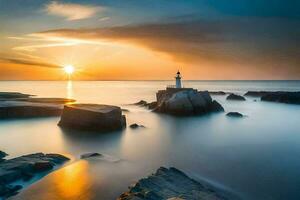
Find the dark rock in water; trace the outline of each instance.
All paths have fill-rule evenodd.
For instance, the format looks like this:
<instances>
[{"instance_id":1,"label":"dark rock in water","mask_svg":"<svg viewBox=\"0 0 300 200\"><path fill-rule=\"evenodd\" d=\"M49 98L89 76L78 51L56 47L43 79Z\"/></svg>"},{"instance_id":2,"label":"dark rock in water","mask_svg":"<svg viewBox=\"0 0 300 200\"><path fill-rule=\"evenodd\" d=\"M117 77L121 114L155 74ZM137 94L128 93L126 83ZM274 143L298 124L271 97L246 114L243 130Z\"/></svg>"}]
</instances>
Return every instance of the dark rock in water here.
<instances>
[{"instance_id":1,"label":"dark rock in water","mask_svg":"<svg viewBox=\"0 0 300 200\"><path fill-rule=\"evenodd\" d=\"M264 96L264 95L269 93L271 92L261 91L249 91L245 93L244 96L259 97Z\"/></svg>"},{"instance_id":2,"label":"dark rock in water","mask_svg":"<svg viewBox=\"0 0 300 200\"><path fill-rule=\"evenodd\" d=\"M131 123L130 128L134 129L141 128L139 127L144 128L145 128L145 126L136 124L136 123L133 124L132 125Z\"/></svg>"},{"instance_id":3,"label":"dark rock in water","mask_svg":"<svg viewBox=\"0 0 300 200\"><path fill-rule=\"evenodd\" d=\"M37 103L18 101L0 101L0 119L15 118L23 118L42 117L57 116L61 115L63 105L52 104L44 103Z\"/></svg>"},{"instance_id":4,"label":"dark rock in water","mask_svg":"<svg viewBox=\"0 0 300 200\"><path fill-rule=\"evenodd\" d=\"M244 116L244 115L238 112L230 112L226 114L227 116L232 117L240 117L240 118Z\"/></svg>"},{"instance_id":5,"label":"dark rock in water","mask_svg":"<svg viewBox=\"0 0 300 200\"><path fill-rule=\"evenodd\" d=\"M0 197L5 198L16 194L18 190L19 190L23 187L19 186L13 186L10 184L16 181L22 181L20 180L27 181L35 175L42 172L44 173L50 171L55 166L63 163L69 160L69 158L63 156L58 154L51 154L35 153L37 154L32 154L18 157L0 162Z\"/></svg>"},{"instance_id":6,"label":"dark rock in water","mask_svg":"<svg viewBox=\"0 0 300 200\"><path fill-rule=\"evenodd\" d=\"M86 153L81 155L81 159L92 158L93 157L97 157L104 156L102 154L98 153Z\"/></svg>"},{"instance_id":7,"label":"dark rock in water","mask_svg":"<svg viewBox=\"0 0 300 200\"><path fill-rule=\"evenodd\" d=\"M71 104L69 105L65 105L63 111L60 121L58 125L62 127L70 128L74 129L92 131L97 131L104 132L118 130L123 129L126 125L126 119L124 115L122 115L122 111L120 107L108 105L90 104Z\"/></svg>"},{"instance_id":8,"label":"dark rock in water","mask_svg":"<svg viewBox=\"0 0 300 200\"><path fill-rule=\"evenodd\" d=\"M262 96L261 99L263 101L267 101L283 103L292 104L300 104L300 92L271 92Z\"/></svg>"},{"instance_id":9,"label":"dark rock in water","mask_svg":"<svg viewBox=\"0 0 300 200\"><path fill-rule=\"evenodd\" d=\"M151 110L156 108L157 106L157 102L156 101L148 103L147 101L142 100L134 104L135 105L144 106L142 107L147 107L148 109L152 109Z\"/></svg>"},{"instance_id":10,"label":"dark rock in water","mask_svg":"<svg viewBox=\"0 0 300 200\"><path fill-rule=\"evenodd\" d=\"M133 104L136 105L145 106L149 103L145 102L147 101L141 100L138 102Z\"/></svg>"},{"instance_id":11,"label":"dark rock in water","mask_svg":"<svg viewBox=\"0 0 300 200\"><path fill-rule=\"evenodd\" d=\"M8 154L2 151L0 151L0 162L4 160L4 156L5 158Z\"/></svg>"},{"instance_id":12,"label":"dark rock in water","mask_svg":"<svg viewBox=\"0 0 300 200\"><path fill-rule=\"evenodd\" d=\"M151 102L146 105L147 106L149 107L147 108L152 110L156 108L157 106L157 102L155 101L153 102Z\"/></svg>"},{"instance_id":13,"label":"dark rock in water","mask_svg":"<svg viewBox=\"0 0 300 200\"><path fill-rule=\"evenodd\" d=\"M168 168L160 167L156 172L156 173L146 178L139 180L134 186L130 187L128 192L123 193L117 200L184 200L182 199L191 200L224 200L227 198L223 197L211 188L196 181L192 179L182 172L175 168Z\"/></svg>"},{"instance_id":14,"label":"dark rock in water","mask_svg":"<svg viewBox=\"0 0 300 200\"><path fill-rule=\"evenodd\" d=\"M234 94L230 94L229 97L228 95L226 99L229 100L245 101L247 100L242 96Z\"/></svg>"},{"instance_id":15,"label":"dark rock in water","mask_svg":"<svg viewBox=\"0 0 300 200\"><path fill-rule=\"evenodd\" d=\"M228 93L221 91L209 91L209 94L212 95L225 95Z\"/></svg>"},{"instance_id":16,"label":"dark rock in water","mask_svg":"<svg viewBox=\"0 0 300 200\"><path fill-rule=\"evenodd\" d=\"M25 94L17 92L0 92L0 100L6 100L13 99L24 98L28 98L34 95Z\"/></svg>"},{"instance_id":17,"label":"dark rock in water","mask_svg":"<svg viewBox=\"0 0 300 200\"><path fill-rule=\"evenodd\" d=\"M221 105L215 101L213 101L211 97L207 91L199 92L197 90L190 88L167 88L166 90L162 90L158 91L157 95L157 106L153 111L158 112L165 113L175 115L194 115L207 114L205 113L224 111Z\"/></svg>"}]
</instances>

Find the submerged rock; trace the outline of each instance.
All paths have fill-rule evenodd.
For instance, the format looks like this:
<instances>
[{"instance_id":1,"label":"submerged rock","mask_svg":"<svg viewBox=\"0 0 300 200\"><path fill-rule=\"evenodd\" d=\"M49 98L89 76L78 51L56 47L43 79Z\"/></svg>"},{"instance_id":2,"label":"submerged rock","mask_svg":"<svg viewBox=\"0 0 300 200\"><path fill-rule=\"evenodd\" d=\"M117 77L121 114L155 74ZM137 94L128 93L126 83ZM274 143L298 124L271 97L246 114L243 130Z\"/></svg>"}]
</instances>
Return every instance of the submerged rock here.
<instances>
[{"instance_id":1,"label":"submerged rock","mask_svg":"<svg viewBox=\"0 0 300 200\"><path fill-rule=\"evenodd\" d=\"M300 92L271 92L266 94L261 97L261 101L267 101L283 103L292 104L300 104Z\"/></svg>"},{"instance_id":2,"label":"submerged rock","mask_svg":"<svg viewBox=\"0 0 300 200\"><path fill-rule=\"evenodd\" d=\"M179 88L181 89L173 88L167 88L166 90L162 90L158 91L157 96L157 106L153 111L158 112L176 115L196 115L208 113L213 112L217 112L224 111L224 108L217 102L212 100L211 96L209 95L208 91L198 92L197 90L190 88Z\"/></svg>"},{"instance_id":3,"label":"submerged rock","mask_svg":"<svg viewBox=\"0 0 300 200\"><path fill-rule=\"evenodd\" d=\"M5 198L16 194L18 190L19 190L23 187L19 186L12 186L11 184L16 181L27 181L37 174L42 172L44 173L52 170L54 166L62 164L70 159L66 157L58 154L50 154L36 153L34 154L30 154L7 160L3 160L0 164L0 197Z\"/></svg>"},{"instance_id":4,"label":"submerged rock","mask_svg":"<svg viewBox=\"0 0 300 200\"><path fill-rule=\"evenodd\" d=\"M156 108L157 106L157 102L155 101L148 103L148 102L144 100L140 100L139 102L133 104L135 105L144 106L142 107L147 107L148 109L152 109L151 110Z\"/></svg>"},{"instance_id":5,"label":"submerged rock","mask_svg":"<svg viewBox=\"0 0 300 200\"><path fill-rule=\"evenodd\" d=\"M130 128L134 129L141 128L145 128L145 126L134 123L135 124L131 124L130 127Z\"/></svg>"},{"instance_id":6,"label":"submerged rock","mask_svg":"<svg viewBox=\"0 0 300 200\"><path fill-rule=\"evenodd\" d=\"M231 117L237 117L242 118L244 115L238 112L230 112L226 114L226 116Z\"/></svg>"},{"instance_id":7,"label":"submerged rock","mask_svg":"<svg viewBox=\"0 0 300 200\"><path fill-rule=\"evenodd\" d=\"M212 95L225 95L228 93L221 91L209 91L209 94Z\"/></svg>"},{"instance_id":8,"label":"submerged rock","mask_svg":"<svg viewBox=\"0 0 300 200\"><path fill-rule=\"evenodd\" d=\"M160 167L156 172L156 173L146 178L139 180L134 186L130 187L128 192L123 193L117 200L172 200L178 199L195 200L224 200L225 198L212 189L192 179L182 172L175 168L168 168Z\"/></svg>"},{"instance_id":9,"label":"submerged rock","mask_svg":"<svg viewBox=\"0 0 300 200\"><path fill-rule=\"evenodd\" d=\"M123 129L126 125L126 119L124 115L122 115L122 111L120 107L108 105L92 104L72 104L68 105L65 105L63 111L61 118L58 125L62 127L70 128L74 129L92 131L99 131L103 132Z\"/></svg>"},{"instance_id":10,"label":"submerged rock","mask_svg":"<svg viewBox=\"0 0 300 200\"><path fill-rule=\"evenodd\" d=\"M80 155L81 159L85 159L95 157L99 157L104 156L102 154L98 153L84 153L86 154L82 154L81 157Z\"/></svg>"},{"instance_id":11,"label":"submerged rock","mask_svg":"<svg viewBox=\"0 0 300 200\"><path fill-rule=\"evenodd\" d=\"M246 99L242 96L238 95L231 93L233 94L228 95L226 99L227 100L233 100L242 101L246 101Z\"/></svg>"}]
</instances>

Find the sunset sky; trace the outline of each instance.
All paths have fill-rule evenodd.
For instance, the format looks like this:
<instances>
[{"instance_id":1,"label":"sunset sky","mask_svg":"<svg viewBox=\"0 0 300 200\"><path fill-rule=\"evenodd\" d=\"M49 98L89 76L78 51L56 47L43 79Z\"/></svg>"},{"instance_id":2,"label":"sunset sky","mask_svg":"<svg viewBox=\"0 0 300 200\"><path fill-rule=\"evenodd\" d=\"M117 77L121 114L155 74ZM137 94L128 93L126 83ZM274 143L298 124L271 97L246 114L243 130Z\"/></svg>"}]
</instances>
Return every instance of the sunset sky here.
<instances>
[{"instance_id":1,"label":"sunset sky","mask_svg":"<svg viewBox=\"0 0 300 200\"><path fill-rule=\"evenodd\" d=\"M54 1L41 0L0 0L0 80L65 80L66 76L63 70L64 66L73 65L75 69L72 79L77 80L155 80L172 79L178 69L182 72L185 79L196 80L293 79L300 79L300 1L292 0L142 0L61 0Z\"/></svg>"}]
</instances>

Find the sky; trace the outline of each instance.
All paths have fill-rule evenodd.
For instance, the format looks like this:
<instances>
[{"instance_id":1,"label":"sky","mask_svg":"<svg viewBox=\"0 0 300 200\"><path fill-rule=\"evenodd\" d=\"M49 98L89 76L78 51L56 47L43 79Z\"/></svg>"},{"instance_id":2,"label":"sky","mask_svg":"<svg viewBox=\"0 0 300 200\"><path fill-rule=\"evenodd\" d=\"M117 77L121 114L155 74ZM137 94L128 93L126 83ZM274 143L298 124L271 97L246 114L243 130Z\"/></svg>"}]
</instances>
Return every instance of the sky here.
<instances>
[{"instance_id":1,"label":"sky","mask_svg":"<svg viewBox=\"0 0 300 200\"><path fill-rule=\"evenodd\" d=\"M64 71L64 67L72 65L75 69L71 79L78 80L171 80L179 69L185 80L300 80L300 1L294 0L141 0L0 0L0 80L64 80L68 77Z\"/></svg>"}]
</instances>

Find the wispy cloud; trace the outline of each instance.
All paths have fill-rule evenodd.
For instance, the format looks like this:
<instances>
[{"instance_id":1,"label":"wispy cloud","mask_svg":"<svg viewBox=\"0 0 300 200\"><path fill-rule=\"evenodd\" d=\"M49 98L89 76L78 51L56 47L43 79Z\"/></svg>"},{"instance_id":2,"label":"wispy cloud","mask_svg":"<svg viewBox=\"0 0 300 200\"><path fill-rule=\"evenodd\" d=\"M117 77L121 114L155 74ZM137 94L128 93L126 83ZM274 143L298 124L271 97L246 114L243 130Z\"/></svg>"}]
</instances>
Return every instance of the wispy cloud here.
<instances>
[{"instance_id":1,"label":"wispy cloud","mask_svg":"<svg viewBox=\"0 0 300 200\"><path fill-rule=\"evenodd\" d=\"M56 68L61 68L61 66L59 65L47 62L31 60L19 58L7 58L3 57L5 58L0 58L0 63L1 61L3 62L17 64L33 66L41 67Z\"/></svg>"},{"instance_id":2,"label":"wispy cloud","mask_svg":"<svg viewBox=\"0 0 300 200\"><path fill-rule=\"evenodd\" d=\"M101 11L105 9L104 8L100 6L95 6L78 4L70 3L65 3L54 1L53 1L46 5L45 9L48 14L53 15L64 17L67 21L77 20L89 18L95 15L96 13Z\"/></svg>"}]
</instances>

